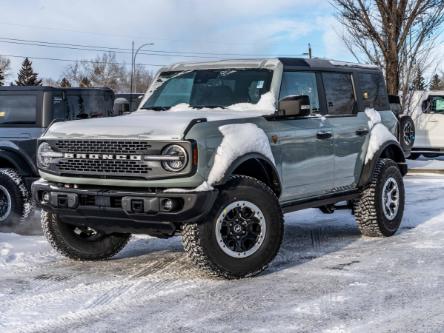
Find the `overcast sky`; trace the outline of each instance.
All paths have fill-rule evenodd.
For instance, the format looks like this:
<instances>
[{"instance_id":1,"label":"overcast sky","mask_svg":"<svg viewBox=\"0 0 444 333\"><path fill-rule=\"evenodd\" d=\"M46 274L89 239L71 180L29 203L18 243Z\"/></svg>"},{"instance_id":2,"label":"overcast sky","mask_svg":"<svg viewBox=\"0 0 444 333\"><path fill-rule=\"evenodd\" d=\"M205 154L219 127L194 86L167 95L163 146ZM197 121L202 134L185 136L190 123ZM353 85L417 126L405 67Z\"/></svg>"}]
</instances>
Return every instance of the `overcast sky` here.
<instances>
[{"instance_id":1,"label":"overcast sky","mask_svg":"<svg viewBox=\"0 0 444 333\"><path fill-rule=\"evenodd\" d=\"M328 1L322 0L227 0L219 1L197 0L94 0L24 0L18 1L0 0L1 16L0 25L0 55L9 55L13 66L8 81L14 80L23 56L29 56L33 62L35 70L42 76L60 80L63 70L70 62L38 59L40 57L70 60L92 59L100 52L91 51L42 47L6 43L1 38L13 38L17 39L123 48L129 49L134 39L136 46L152 41L153 45L144 50L178 52L186 53L178 56L166 56L162 54L140 55L137 59L138 63L159 65L182 61L209 60L219 55L201 55L193 58L193 52L258 55L292 55L297 56L307 51L307 44L311 42L314 56L333 58L343 60L354 60L341 41L341 27L337 22L332 8ZM130 64L131 54L118 53L118 61ZM149 66L151 70L156 70L157 66ZM225 55L232 58L237 56Z\"/></svg>"}]
</instances>

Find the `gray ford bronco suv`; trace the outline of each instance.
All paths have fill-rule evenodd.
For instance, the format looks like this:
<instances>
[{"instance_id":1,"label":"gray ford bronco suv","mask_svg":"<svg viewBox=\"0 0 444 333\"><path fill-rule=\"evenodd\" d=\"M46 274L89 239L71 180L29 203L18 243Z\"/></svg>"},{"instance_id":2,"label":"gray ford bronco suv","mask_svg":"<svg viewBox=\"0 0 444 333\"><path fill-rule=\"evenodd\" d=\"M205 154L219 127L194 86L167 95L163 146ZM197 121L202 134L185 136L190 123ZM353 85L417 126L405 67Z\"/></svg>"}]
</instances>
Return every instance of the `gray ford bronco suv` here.
<instances>
[{"instance_id":1,"label":"gray ford bronco suv","mask_svg":"<svg viewBox=\"0 0 444 333\"><path fill-rule=\"evenodd\" d=\"M391 236L397 231L402 219L405 199L403 177L407 171L404 154L396 138L398 122L390 107L381 71L377 67L316 59L277 58L279 59L236 60L191 64L177 64L161 69L136 112L120 117L74 121L53 124L39 142L38 163L41 179L33 184L33 198L43 208L42 223L45 235L54 248L67 257L78 260L100 260L113 256L126 245L132 233L142 233L163 238L181 234L186 252L196 265L211 274L228 278L252 276L264 270L277 254L283 237L284 213L307 208L319 208L326 213L333 213L337 203L345 202L354 214L361 232L368 236Z\"/></svg>"}]
</instances>

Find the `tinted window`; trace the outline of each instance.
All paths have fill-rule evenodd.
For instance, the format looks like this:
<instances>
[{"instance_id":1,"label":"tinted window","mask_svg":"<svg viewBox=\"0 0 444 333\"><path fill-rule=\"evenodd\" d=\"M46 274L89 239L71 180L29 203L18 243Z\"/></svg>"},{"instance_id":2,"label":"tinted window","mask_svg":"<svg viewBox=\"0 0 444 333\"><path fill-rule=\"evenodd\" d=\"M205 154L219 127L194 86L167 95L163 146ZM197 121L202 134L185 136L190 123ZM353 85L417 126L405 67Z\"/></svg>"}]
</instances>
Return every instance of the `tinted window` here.
<instances>
[{"instance_id":1,"label":"tinted window","mask_svg":"<svg viewBox=\"0 0 444 333\"><path fill-rule=\"evenodd\" d=\"M282 80L281 90L280 95L280 99L288 96L295 95L306 95L310 98L311 110L314 114L319 112L319 101L317 88L316 77L315 73L303 72L284 72Z\"/></svg>"},{"instance_id":2,"label":"tinted window","mask_svg":"<svg viewBox=\"0 0 444 333\"><path fill-rule=\"evenodd\" d=\"M364 106L366 108L373 108L379 111L387 110L391 109L388 103L388 98L383 76L379 74L359 73L358 76L358 80L362 95Z\"/></svg>"},{"instance_id":3,"label":"tinted window","mask_svg":"<svg viewBox=\"0 0 444 333\"><path fill-rule=\"evenodd\" d=\"M66 120L66 112L64 106L63 96L60 94L61 95L57 95L53 96L52 102L53 114L53 119L64 120Z\"/></svg>"},{"instance_id":4,"label":"tinted window","mask_svg":"<svg viewBox=\"0 0 444 333\"><path fill-rule=\"evenodd\" d=\"M1 94L0 97L0 124L34 124L36 121L36 116L37 100L36 96L32 95L5 95Z\"/></svg>"},{"instance_id":5,"label":"tinted window","mask_svg":"<svg viewBox=\"0 0 444 333\"><path fill-rule=\"evenodd\" d=\"M346 115L353 114L356 108L356 102L353 87L352 79L350 74L340 73L322 73L323 80L326 97L328 112L328 114L335 115Z\"/></svg>"},{"instance_id":6,"label":"tinted window","mask_svg":"<svg viewBox=\"0 0 444 333\"><path fill-rule=\"evenodd\" d=\"M92 93L79 93L71 92L66 94L66 102L67 114L66 119L71 120L105 117L112 116L113 112L113 96L110 94L100 92Z\"/></svg>"}]
</instances>

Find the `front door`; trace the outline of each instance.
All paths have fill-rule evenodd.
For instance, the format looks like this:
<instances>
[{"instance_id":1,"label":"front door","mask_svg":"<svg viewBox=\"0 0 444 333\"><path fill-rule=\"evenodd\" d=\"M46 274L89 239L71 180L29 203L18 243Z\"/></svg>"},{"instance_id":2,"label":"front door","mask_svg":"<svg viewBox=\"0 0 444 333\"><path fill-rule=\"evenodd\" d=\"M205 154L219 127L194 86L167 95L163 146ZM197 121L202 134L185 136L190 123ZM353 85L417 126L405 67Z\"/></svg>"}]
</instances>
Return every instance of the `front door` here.
<instances>
[{"instance_id":1,"label":"front door","mask_svg":"<svg viewBox=\"0 0 444 333\"><path fill-rule=\"evenodd\" d=\"M289 201L321 195L329 192L333 186L333 170L334 166L333 151L333 138L329 121L320 115L320 107L316 74L312 72L284 72L282 82L280 98L292 95L306 95L310 97L311 115L307 117L280 120L276 123L279 138L278 143L281 153L281 157L283 180L283 191L281 201Z\"/></svg>"}]
</instances>

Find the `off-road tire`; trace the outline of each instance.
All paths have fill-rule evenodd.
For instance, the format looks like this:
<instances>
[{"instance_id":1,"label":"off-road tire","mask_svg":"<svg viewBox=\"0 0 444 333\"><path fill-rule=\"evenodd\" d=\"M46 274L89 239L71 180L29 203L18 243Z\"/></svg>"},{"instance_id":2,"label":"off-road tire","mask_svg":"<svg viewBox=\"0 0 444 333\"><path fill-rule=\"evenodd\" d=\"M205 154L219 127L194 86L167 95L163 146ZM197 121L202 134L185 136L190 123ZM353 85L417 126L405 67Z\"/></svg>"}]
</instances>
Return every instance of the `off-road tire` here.
<instances>
[{"instance_id":1,"label":"off-road tire","mask_svg":"<svg viewBox=\"0 0 444 333\"><path fill-rule=\"evenodd\" d=\"M264 183L256 179L245 176L233 176L221 189L212 210L205 220L200 223L184 225L182 232L182 237L184 248L188 256L198 267L209 275L231 279L255 276L267 268L268 264L275 258L282 242L284 226L283 214L276 194ZM223 252L217 242L215 229L217 219L225 207L239 200L247 200L260 208L265 218L267 230L263 241L258 250L246 258L234 258Z\"/></svg>"},{"instance_id":2,"label":"off-road tire","mask_svg":"<svg viewBox=\"0 0 444 333\"><path fill-rule=\"evenodd\" d=\"M104 235L99 239L94 241L82 239L76 236L72 229L72 226L61 221L61 218L55 214L44 211L43 210L41 216L42 228L45 236L52 247L58 252L64 256L74 260L94 261L107 259L114 256L123 249L128 242L131 236L130 234L116 234Z\"/></svg>"},{"instance_id":3,"label":"off-road tire","mask_svg":"<svg viewBox=\"0 0 444 333\"><path fill-rule=\"evenodd\" d=\"M1 191L7 191L10 202L6 203L10 206L9 212L6 217L0 221L0 226L3 225L7 226L16 225L26 221L30 217L33 210L33 206L30 193L26 187L21 176L13 169L7 168L0 168L0 181Z\"/></svg>"},{"instance_id":4,"label":"off-road tire","mask_svg":"<svg viewBox=\"0 0 444 333\"><path fill-rule=\"evenodd\" d=\"M355 217L359 228L363 235L371 237L389 237L396 233L401 223L404 209L405 200L405 196L403 180L401 173L397 165L393 160L387 159L379 159L372 176L371 182L362 192L359 200L356 200L354 206ZM393 220L389 220L385 215L383 209L383 188L386 180L391 177L397 182L399 193L399 207L396 215Z\"/></svg>"}]
</instances>

